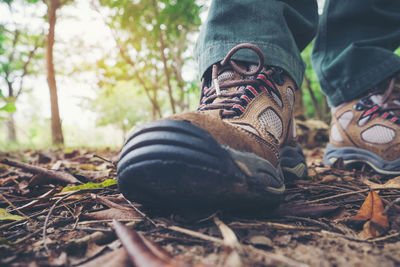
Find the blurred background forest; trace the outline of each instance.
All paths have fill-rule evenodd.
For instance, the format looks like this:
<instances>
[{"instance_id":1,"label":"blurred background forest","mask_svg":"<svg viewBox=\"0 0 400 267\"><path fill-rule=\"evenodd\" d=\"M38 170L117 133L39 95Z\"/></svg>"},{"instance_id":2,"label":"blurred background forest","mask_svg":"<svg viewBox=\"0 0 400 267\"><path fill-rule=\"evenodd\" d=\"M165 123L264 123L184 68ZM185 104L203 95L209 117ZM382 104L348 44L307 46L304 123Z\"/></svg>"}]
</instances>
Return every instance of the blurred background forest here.
<instances>
[{"instance_id":1,"label":"blurred background forest","mask_svg":"<svg viewBox=\"0 0 400 267\"><path fill-rule=\"evenodd\" d=\"M192 51L201 23L206 17L209 1L200 0L29 0L0 0L0 150L27 148L39 149L62 144L68 147L120 147L125 136L133 126L178 112L195 109L198 103L200 83ZM310 63L311 45L301 53L307 65L306 75L302 88L302 101L297 113L298 117L329 121L329 111Z\"/></svg>"}]
</instances>

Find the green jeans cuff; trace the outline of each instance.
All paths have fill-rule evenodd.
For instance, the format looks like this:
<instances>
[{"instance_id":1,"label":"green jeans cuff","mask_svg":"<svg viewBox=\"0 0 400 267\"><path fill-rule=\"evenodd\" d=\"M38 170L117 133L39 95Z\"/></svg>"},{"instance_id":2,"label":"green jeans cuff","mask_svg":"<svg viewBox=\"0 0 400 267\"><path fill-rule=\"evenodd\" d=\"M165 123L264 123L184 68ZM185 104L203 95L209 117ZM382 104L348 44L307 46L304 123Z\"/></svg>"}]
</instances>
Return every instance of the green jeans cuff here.
<instances>
[{"instance_id":1,"label":"green jeans cuff","mask_svg":"<svg viewBox=\"0 0 400 267\"><path fill-rule=\"evenodd\" d=\"M257 45L262 51L264 55L264 60L266 65L275 66L282 68L292 77L299 89L303 80L305 68L305 63L301 60L300 54L297 56L293 55L275 44L271 43L262 43L251 41L246 42ZM199 65L199 71L201 77L209 67L223 59L229 50L239 43L244 43L247 41L243 41L239 42L222 42L210 43L205 47L198 50L196 54ZM258 58L256 54L249 50L239 50L233 57L233 59L250 62L257 64Z\"/></svg>"},{"instance_id":2,"label":"green jeans cuff","mask_svg":"<svg viewBox=\"0 0 400 267\"><path fill-rule=\"evenodd\" d=\"M391 76L400 71L400 57L394 54L392 57L388 58L381 62L368 68L362 67L363 73L355 77L353 81L343 85L335 90L329 90L332 94L327 93L328 104L331 106L337 106L343 103L348 102L360 97L365 94L368 93L371 88ZM321 86L327 88L332 86L325 79L321 79Z\"/></svg>"}]
</instances>

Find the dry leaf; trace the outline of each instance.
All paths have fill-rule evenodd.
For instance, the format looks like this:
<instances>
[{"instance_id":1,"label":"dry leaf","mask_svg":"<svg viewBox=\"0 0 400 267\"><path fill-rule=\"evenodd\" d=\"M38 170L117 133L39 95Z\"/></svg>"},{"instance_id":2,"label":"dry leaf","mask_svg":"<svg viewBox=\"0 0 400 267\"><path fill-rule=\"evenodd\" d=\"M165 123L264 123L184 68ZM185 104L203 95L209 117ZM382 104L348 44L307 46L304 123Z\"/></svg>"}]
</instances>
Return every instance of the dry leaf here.
<instances>
[{"instance_id":1,"label":"dry leaf","mask_svg":"<svg viewBox=\"0 0 400 267\"><path fill-rule=\"evenodd\" d=\"M363 222L369 220L372 216L372 211L373 201L372 199L373 197L371 192L374 192L372 191L370 191L356 215L350 218L350 221Z\"/></svg>"},{"instance_id":2,"label":"dry leaf","mask_svg":"<svg viewBox=\"0 0 400 267\"><path fill-rule=\"evenodd\" d=\"M93 171L97 170L95 165L94 164L84 163L85 164L80 164L78 167L78 169L84 170Z\"/></svg>"},{"instance_id":3,"label":"dry leaf","mask_svg":"<svg viewBox=\"0 0 400 267\"><path fill-rule=\"evenodd\" d=\"M355 216L354 216L349 220L356 221L365 221L370 219L372 223L376 224L383 228L383 229L387 229L389 226L388 219L387 215L383 214L384 209L382 201L377 192L373 191L370 191L366 199L360 209Z\"/></svg>"},{"instance_id":4,"label":"dry leaf","mask_svg":"<svg viewBox=\"0 0 400 267\"><path fill-rule=\"evenodd\" d=\"M0 208L0 221L7 221L11 220L12 221L18 221L23 219L23 217L18 215L14 215L9 213L4 209Z\"/></svg>"},{"instance_id":5,"label":"dry leaf","mask_svg":"<svg viewBox=\"0 0 400 267\"><path fill-rule=\"evenodd\" d=\"M119 248L119 249L103 255L83 265L79 265L82 267L96 267L100 266L105 267L111 267L115 266L126 267L133 266L130 261L129 257L124 248Z\"/></svg>"},{"instance_id":6,"label":"dry leaf","mask_svg":"<svg viewBox=\"0 0 400 267\"><path fill-rule=\"evenodd\" d=\"M273 243L270 238L267 237L262 235L251 236L248 242L251 244L261 246L273 247Z\"/></svg>"},{"instance_id":7,"label":"dry leaf","mask_svg":"<svg viewBox=\"0 0 400 267\"><path fill-rule=\"evenodd\" d=\"M368 195L360 209L354 217L350 218L350 221L361 222L366 222L363 227L363 232L359 233L359 237L365 239L380 236L385 230L389 229L388 216L383 214L384 209L382 201L377 192L371 190Z\"/></svg>"},{"instance_id":8,"label":"dry leaf","mask_svg":"<svg viewBox=\"0 0 400 267\"><path fill-rule=\"evenodd\" d=\"M109 208L111 209L102 210L100 211L87 213L82 216L86 218L98 220L109 220L113 219L120 220L132 219L137 218L136 213L134 210L129 211L127 210L122 210L115 208Z\"/></svg>"},{"instance_id":9,"label":"dry leaf","mask_svg":"<svg viewBox=\"0 0 400 267\"><path fill-rule=\"evenodd\" d=\"M370 187L372 189L389 188L396 188L400 189L400 176L394 178L390 180L389 180L384 184L379 184L372 182L368 180L365 180L364 183Z\"/></svg>"},{"instance_id":10,"label":"dry leaf","mask_svg":"<svg viewBox=\"0 0 400 267\"><path fill-rule=\"evenodd\" d=\"M384 231L378 227L375 226L372 222L368 221L363 225L363 229L357 236L362 239L368 239L377 237L381 235Z\"/></svg>"}]
</instances>

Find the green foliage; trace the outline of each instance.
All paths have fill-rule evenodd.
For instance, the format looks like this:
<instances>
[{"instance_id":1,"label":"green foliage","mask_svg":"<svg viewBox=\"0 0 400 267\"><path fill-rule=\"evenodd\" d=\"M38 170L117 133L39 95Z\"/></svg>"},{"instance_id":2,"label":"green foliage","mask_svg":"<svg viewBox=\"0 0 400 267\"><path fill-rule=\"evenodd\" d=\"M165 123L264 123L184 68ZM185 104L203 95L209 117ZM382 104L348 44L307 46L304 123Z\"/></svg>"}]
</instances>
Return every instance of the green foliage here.
<instances>
[{"instance_id":1,"label":"green foliage","mask_svg":"<svg viewBox=\"0 0 400 267\"><path fill-rule=\"evenodd\" d=\"M36 33L31 29L26 28L20 23L9 21L6 23L0 24L0 88L0 120L4 120L5 118L1 116L6 112L10 113L16 111L15 103L20 94L27 89L23 83L25 76L38 73L40 69L34 64L43 58L43 54L39 47L44 45L44 37L41 33ZM14 1L0 1L9 5L10 12L14 12ZM38 1L26 1L29 3L34 3Z\"/></svg>"},{"instance_id":2,"label":"green foliage","mask_svg":"<svg viewBox=\"0 0 400 267\"><path fill-rule=\"evenodd\" d=\"M0 221L8 221L12 220L13 221L18 221L23 219L23 217L18 215L13 215L9 213L4 209L0 208Z\"/></svg>"},{"instance_id":3,"label":"green foliage","mask_svg":"<svg viewBox=\"0 0 400 267\"><path fill-rule=\"evenodd\" d=\"M16 111L15 104L11 102L7 102L7 98L2 94L2 90L0 88L0 114L1 116L1 112L14 112ZM0 116L0 121L6 119L4 118Z\"/></svg>"},{"instance_id":4,"label":"green foliage","mask_svg":"<svg viewBox=\"0 0 400 267\"><path fill-rule=\"evenodd\" d=\"M317 113L316 108L312 100L309 89L311 89L318 103L318 107L322 113L325 108L324 100L324 96L321 91L320 85L316 74L313 68L311 63L312 43L304 49L301 55L303 59L306 64L305 77L302 87L304 114L307 118L317 117ZM326 116L329 114L321 114Z\"/></svg>"},{"instance_id":5,"label":"green foliage","mask_svg":"<svg viewBox=\"0 0 400 267\"><path fill-rule=\"evenodd\" d=\"M13 103L6 103L2 108L1 106L0 111L13 112L17 111L16 110L15 104Z\"/></svg>"},{"instance_id":6,"label":"green foliage","mask_svg":"<svg viewBox=\"0 0 400 267\"><path fill-rule=\"evenodd\" d=\"M98 114L98 118L96 122L98 126L103 126L111 124L125 132L139 121L148 121L151 117L151 108L145 98L141 96L141 92L136 87L132 87L132 83L125 81L117 81L114 85L108 84L104 84L98 93L95 99L85 101L88 108Z\"/></svg>"},{"instance_id":7,"label":"green foliage","mask_svg":"<svg viewBox=\"0 0 400 267\"><path fill-rule=\"evenodd\" d=\"M197 5L195 0L168 1L164 0L155 1L147 0L132 1L128 0L99 0L101 6L111 14L106 20L114 35L119 50L117 55L106 55L104 59L98 62L100 76L99 85L104 92L115 86L121 87L119 83L123 83L130 88L135 88L136 95L131 97L131 101L138 102L138 98L147 99L147 108L150 114L142 115L143 111L137 109L129 115L125 114L125 118L133 116L130 123L141 121L150 117L154 119L172 113L188 109L191 99L187 92L192 90L192 81L184 81L182 73L185 65L191 58L185 54L191 45L190 34L197 32L201 21L199 15L201 7ZM141 102L141 106L146 104Z\"/></svg>"},{"instance_id":8,"label":"green foliage","mask_svg":"<svg viewBox=\"0 0 400 267\"><path fill-rule=\"evenodd\" d=\"M63 188L61 192L63 193L64 192L75 191L83 189L90 189L103 188L115 185L117 184L117 181L114 179L106 179L106 180L100 183L96 183L90 182L82 185L72 186L67 186Z\"/></svg>"}]
</instances>

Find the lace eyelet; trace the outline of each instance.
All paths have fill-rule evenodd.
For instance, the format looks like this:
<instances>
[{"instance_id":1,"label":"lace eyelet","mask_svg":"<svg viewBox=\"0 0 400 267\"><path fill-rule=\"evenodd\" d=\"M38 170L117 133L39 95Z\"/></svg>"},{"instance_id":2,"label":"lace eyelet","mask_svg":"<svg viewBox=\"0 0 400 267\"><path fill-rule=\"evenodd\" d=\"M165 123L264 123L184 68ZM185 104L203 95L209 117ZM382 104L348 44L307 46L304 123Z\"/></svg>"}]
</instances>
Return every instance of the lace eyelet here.
<instances>
[{"instance_id":1,"label":"lace eyelet","mask_svg":"<svg viewBox=\"0 0 400 267\"><path fill-rule=\"evenodd\" d=\"M357 111L361 111L365 109L365 106L363 104L359 103L358 103L354 105L354 109Z\"/></svg>"}]
</instances>

